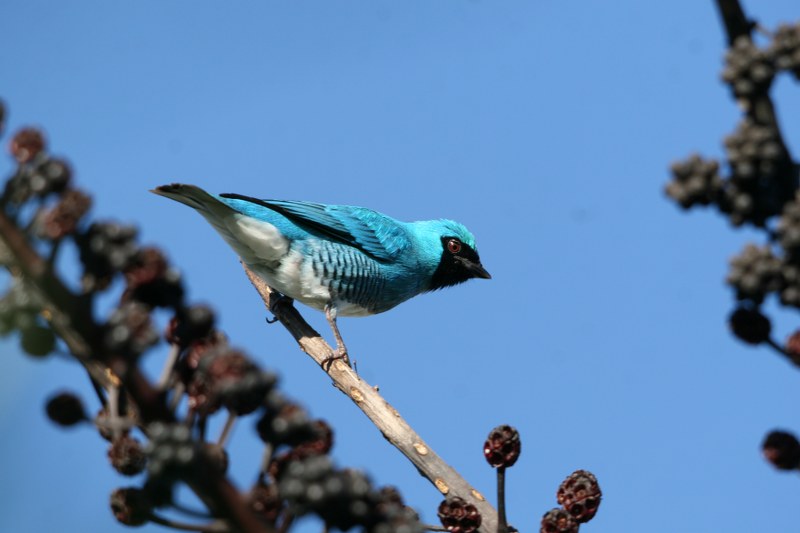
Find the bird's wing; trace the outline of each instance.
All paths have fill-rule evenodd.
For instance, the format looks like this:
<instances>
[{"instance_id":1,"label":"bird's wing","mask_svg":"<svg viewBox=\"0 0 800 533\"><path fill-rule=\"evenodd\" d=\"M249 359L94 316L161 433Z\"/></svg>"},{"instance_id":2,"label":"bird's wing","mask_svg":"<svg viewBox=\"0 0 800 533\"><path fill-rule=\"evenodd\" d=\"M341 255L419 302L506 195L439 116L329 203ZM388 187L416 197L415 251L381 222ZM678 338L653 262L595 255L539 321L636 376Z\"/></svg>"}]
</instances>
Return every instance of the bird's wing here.
<instances>
[{"instance_id":1,"label":"bird's wing","mask_svg":"<svg viewBox=\"0 0 800 533\"><path fill-rule=\"evenodd\" d=\"M327 205L300 201L262 200L234 194L222 194L221 197L249 201L276 211L299 226L322 235L332 240L355 247L377 260L386 262L395 259L400 252L410 244L406 230L398 221L367 208L337 205Z\"/></svg>"}]
</instances>

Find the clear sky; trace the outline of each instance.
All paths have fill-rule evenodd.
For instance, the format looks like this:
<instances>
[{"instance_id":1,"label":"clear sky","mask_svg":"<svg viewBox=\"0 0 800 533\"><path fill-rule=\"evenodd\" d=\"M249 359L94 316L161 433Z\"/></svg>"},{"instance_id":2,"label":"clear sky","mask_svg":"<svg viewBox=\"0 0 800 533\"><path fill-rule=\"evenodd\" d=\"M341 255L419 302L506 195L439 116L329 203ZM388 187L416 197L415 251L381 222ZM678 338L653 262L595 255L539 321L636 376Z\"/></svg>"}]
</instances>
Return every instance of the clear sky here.
<instances>
[{"instance_id":1,"label":"clear sky","mask_svg":"<svg viewBox=\"0 0 800 533\"><path fill-rule=\"evenodd\" d=\"M759 455L765 432L778 426L799 432L797 371L767 350L744 347L729 335L725 322L733 297L723 282L728 259L759 234L734 229L712 211L684 214L662 195L670 162L696 151L719 157L722 139L740 118L719 77L725 37L712 1L678 0L670 2L456 1L170 1L98 2L5 2L0 9L0 95L10 106L9 131L28 124L44 126L54 152L70 158L79 183L95 195L95 216L137 223L145 242L163 246L185 275L192 300L212 303L233 342L279 373L286 391L336 428L336 463L365 469L378 484L395 484L429 523L441 497L299 350L281 326L264 326L265 311L232 253L203 220L189 209L146 192L171 180L195 183L217 192L367 206L404 220L450 217L470 227L492 278L419 297L381 316L340 320L341 329L363 377L379 388L436 451L488 496L494 493L493 473L481 455L482 442L494 425L514 424L522 434L523 456L508 474L508 517L522 531L537 531L540 516L554 505L558 483L575 469L587 468L599 476L604 502L585 532L741 532L797 530L797 475L776 473ZM15 338L1 341L0 406L0 531L121 531L108 510L108 494L132 482L113 473L105 457L106 443L87 427L63 433L44 419L43 398L64 386L79 391L91 402L90 388L77 366L56 358L44 364L19 356ZM233 436L233 474L240 484L249 483L261 457L251 421L244 421ZM800 95L797 84L782 77L774 93L792 152L800 151ZM800 17L796 0L746 1L746 10L768 28ZM775 327L781 340L797 326L797 315L781 313ZM305 308L305 316L327 335L323 315ZM0 163L4 176L12 169L7 156ZM158 369L158 354L147 365Z\"/></svg>"}]
</instances>

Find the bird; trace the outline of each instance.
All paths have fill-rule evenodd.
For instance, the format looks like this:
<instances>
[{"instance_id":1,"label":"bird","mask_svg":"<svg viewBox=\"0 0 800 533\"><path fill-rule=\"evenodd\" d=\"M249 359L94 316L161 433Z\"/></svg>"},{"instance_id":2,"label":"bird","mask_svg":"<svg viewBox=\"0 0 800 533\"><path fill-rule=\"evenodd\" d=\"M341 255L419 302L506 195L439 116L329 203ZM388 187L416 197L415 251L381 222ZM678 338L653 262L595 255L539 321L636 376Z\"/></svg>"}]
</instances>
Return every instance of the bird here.
<instances>
[{"instance_id":1,"label":"bird","mask_svg":"<svg viewBox=\"0 0 800 533\"><path fill-rule=\"evenodd\" d=\"M382 313L415 296L462 283L472 278L490 279L491 275L481 263L473 235L463 224L447 219L403 222L368 208L345 205L330 205L312 202L262 199L236 194L212 194L195 185L175 183L156 187L151 192L189 206L203 216L236 253L247 268L283 296L324 312L337 344L336 355L328 359L343 359L349 364L347 350L337 325L337 316L365 316Z\"/></svg>"}]
</instances>

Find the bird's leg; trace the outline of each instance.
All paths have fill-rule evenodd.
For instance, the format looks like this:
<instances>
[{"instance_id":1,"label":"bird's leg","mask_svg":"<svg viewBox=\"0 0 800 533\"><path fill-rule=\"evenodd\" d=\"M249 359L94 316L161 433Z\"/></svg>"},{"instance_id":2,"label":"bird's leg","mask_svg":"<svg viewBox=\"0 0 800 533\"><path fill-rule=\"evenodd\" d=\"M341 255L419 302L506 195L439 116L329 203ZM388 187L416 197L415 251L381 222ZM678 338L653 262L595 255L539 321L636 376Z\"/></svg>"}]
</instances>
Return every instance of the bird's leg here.
<instances>
[{"instance_id":1,"label":"bird's leg","mask_svg":"<svg viewBox=\"0 0 800 533\"><path fill-rule=\"evenodd\" d=\"M290 306L293 304L293 299L277 291L271 290L270 297L269 310L275 315L275 309L279 306L283 305ZM272 316L274 318L266 318L267 324L273 324L279 320L277 316Z\"/></svg>"},{"instance_id":2,"label":"bird's leg","mask_svg":"<svg viewBox=\"0 0 800 533\"><path fill-rule=\"evenodd\" d=\"M336 354L329 357L322 361L322 366L328 365L329 368L334 360L342 359L349 366L351 366L347 350L338 328L336 320L337 313L335 305L331 303L325 305L324 309L326 318L333 332L337 346Z\"/></svg>"}]
</instances>

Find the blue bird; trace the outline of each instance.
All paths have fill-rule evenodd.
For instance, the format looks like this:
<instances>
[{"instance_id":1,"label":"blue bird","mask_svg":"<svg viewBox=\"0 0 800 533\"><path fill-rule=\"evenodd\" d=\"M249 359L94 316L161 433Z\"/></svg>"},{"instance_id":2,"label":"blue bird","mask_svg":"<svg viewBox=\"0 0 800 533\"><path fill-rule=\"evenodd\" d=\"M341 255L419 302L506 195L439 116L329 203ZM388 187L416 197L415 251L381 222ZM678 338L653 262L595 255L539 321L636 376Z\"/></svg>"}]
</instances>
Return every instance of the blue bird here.
<instances>
[{"instance_id":1,"label":"blue bird","mask_svg":"<svg viewBox=\"0 0 800 533\"><path fill-rule=\"evenodd\" d=\"M458 284L472 278L491 278L479 259L473 235L462 225L451 220L433 220L405 223L367 208L341 205L328 205L299 201L265 200L234 194L213 195L194 185L172 184L158 187L151 192L190 206L199 212L237 253L246 266L269 286L283 295L325 312L337 342L337 358L349 359L336 323L336 316L365 316L384 312L419 294Z\"/></svg>"}]
</instances>

